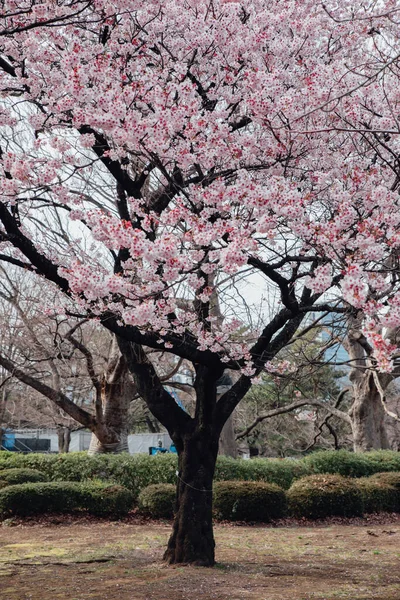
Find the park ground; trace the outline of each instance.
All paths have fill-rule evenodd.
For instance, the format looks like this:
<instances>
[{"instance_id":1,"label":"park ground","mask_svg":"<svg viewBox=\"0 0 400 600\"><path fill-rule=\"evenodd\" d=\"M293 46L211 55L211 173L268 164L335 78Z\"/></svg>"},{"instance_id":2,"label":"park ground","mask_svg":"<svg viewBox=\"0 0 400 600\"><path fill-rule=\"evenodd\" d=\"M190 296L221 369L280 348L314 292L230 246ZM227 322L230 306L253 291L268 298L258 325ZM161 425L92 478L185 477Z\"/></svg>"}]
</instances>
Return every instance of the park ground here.
<instances>
[{"instance_id":1,"label":"park ground","mask_svg":"<svg viewBox=\"0 0 400 600\"><path fill-rule=\"evenodd\" d=\"M170 532L170 524L137 521L109 522L84 519L70 519L3 523L0 527L0 600L257 600L400 600L400 519L393 516L385 520L345 524L331 522L315 525L268 527L263 526L217 525L215 529L217 546L217 566L213 569L180 566L171 568L162 563L162 554Z\"/></svg>"}]
</instances>

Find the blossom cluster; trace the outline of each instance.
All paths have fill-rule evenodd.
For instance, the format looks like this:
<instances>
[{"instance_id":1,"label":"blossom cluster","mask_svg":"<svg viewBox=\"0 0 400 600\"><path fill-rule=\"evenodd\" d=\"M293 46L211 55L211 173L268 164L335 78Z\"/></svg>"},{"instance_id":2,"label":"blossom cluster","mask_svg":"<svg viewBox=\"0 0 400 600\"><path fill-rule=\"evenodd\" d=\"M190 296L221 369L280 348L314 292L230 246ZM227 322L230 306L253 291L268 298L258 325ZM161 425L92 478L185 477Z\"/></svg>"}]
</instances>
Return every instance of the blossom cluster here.
<instances>
[{"instance_id":1,"label":"blossom cluster","mask_svg":"<svg viewBox=\"0 0 400 600\"><path fill-rule=\"evenodd\" d=\"M327 0L323 5L312 0L249 0L245 6L226 0L179 2L172 0L108 0L34 3L29 10L21 10L18 1L6 0L2 3L2 56L9 57L0 70L0 92L6 103L0 107L0 126L10 141L0 155L0 201L12 212L18 204L18 228L58 267L79 307L95 315L111 308L121 323L155 333L160 344L169 349L186 336L194 336L199 350L215 352L225 361L239 361L246 376L255 375L250 350L255 338L231 314L249 309L234 285L238 280L249 291L255 271L267 280L271 298L276 294L282 307L285 284L298 301L306 288L330 302L332 297L365 313L369 320L366 330L382 368L390 368L391 347L382 334L382 327L400 327L396 262L400 245L400 203L395 172L400 146L397 133L398 81L393 50L399 38L391 0L385 0L364 19L364 2ZM9 253L15 237L3 235ZM224 297L227 280L233 284Z\"/></svg>"}]
</instances>

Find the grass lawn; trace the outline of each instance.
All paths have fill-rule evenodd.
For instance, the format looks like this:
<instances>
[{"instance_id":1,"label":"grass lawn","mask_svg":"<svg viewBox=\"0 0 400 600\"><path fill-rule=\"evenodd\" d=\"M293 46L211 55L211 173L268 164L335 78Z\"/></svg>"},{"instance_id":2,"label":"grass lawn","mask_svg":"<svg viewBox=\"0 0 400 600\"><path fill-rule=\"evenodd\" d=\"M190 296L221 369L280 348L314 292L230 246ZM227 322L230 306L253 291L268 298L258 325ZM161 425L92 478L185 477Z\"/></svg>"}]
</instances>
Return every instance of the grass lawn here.
<instances>
[{"instance_id":1,"label":"grass lawn","mask_svg":"<svg viewBox=\"0 0 400 600\"><path fill-rule=\"evenodd\" d=\"M0 527L0 600L213 600L334 600L338 599L361 600L400 600L400 521L386 525L332 525L325 527L253 527L217 525L215 529L217 546L217 566L213 569L186 567L168 567L162 563L162 554L170 532L170 524L136 524L120 522L82 522L49 523L36 525L24 524L13 527L4 525Z\"/></svg>"}]
</instances>

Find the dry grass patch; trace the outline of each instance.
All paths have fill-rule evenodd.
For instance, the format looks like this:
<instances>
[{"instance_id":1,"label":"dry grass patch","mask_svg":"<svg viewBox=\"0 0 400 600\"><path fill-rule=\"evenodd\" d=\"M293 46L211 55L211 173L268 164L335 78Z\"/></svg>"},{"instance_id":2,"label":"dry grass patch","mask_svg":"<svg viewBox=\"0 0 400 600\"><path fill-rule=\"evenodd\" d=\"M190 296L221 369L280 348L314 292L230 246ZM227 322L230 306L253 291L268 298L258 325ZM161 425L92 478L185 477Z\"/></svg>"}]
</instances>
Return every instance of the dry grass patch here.
<instances>
[{"instance_id":1,"label":"dry grass patch","mask_svg":"<svg viewBox=\"0 0 400 600\"><path fill-rule=\"evenodd\" d=\"M0 600L7 600L217 600L373 600L400 600L400 576L398 572L400 553L400 521L386 525L345 526L286 528L230 526L216 526L217 556L218 563L215 569L184 567L167 567L162 562L162 555L170 530L170 525L154 524L100 523L64 525L0 527Z\"/></svg>"}]
</instances>

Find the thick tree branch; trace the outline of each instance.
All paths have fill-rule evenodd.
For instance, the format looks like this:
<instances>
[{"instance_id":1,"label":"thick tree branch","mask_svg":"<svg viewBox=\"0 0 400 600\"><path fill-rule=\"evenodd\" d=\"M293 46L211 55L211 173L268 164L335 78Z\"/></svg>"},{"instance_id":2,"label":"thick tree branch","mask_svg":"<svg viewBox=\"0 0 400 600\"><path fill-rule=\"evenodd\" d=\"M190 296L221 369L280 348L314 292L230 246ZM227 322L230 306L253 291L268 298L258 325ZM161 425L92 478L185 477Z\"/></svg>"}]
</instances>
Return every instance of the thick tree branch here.
<instances>
[{"instance_id":1,"label":"thick tree branch","mask_svg":"<svg viewBox=\"0 0 400 600\"><path fill-rule=\"evenodd\" d=\"M0 202L0 219L8 235L9 241L23 253L29 260L39 274L44 276L49 280L57 284L64 293L68 293L69 289L68 281L58 275L58 266L56 265L36 249L32 241L27 238L20 230L15 219L8 210L4 204Z\"/></svg>"},{"instance_id":2,"label":"thick tree branch","mask_svg":"<svg viewBox=\"0 0 400 600\"><path fill-rule=\"evenodd\" d=\"M182 435L193 423L193 419L182 409L178 405L175 400L164 388L152 364L142 346L128 341L118 336L117 339L120 350L127 363L128 368L135 379L138 391L140 395L145 401L155 418L159 420L167 429L173 439Z\"/></svg>"},{"instance_id":3,"label":"thick tree branch","mask_svg":"<svg viewBox=\"0 0 400 600\"><path fill-rule=\"evenodd\" d=\"M120 161L113 160L104 154L110 151L111 149L105 136L87 125L82 125L79 129L80 134L91 134L95 137L95 142L92 148L95 153L110 173L112 174L116 181L128 195L137 199L141 199L141 192L140 187L136 181L131 178L126 170L122 168Z\"/></svg>"},{"instance_id":4,"label":"thick tree branch","mask_svg":"<svg viewBox=\"0 0 400 600\"><path fill-rule=\"evenodd\" d=\"M17 73L16 73L15 69L10 63L0 56L0 68L8 74L12 76L13 77L17 77Z\"/></svg>"},{"instance_id":5,"label":"thick tree branch","mask_svg":"<svg viewBox=\"0 0 400 600\"><path fill-rule=\"evenodd\" d=\"M21 369L16 366L13 362L0 354L0 365L11 373L11 374L22 382L31 387L46 397L57 405L71 417L92 431L96 428L96 421L94 416L84 410L73 402L64 394L60 391L54 389L26 373Z\"/></svg>"},{"instance_id":6,"label":"thick tree branch","mask_svg":"<svg viewBox=\"0 0 400 600\"><path fill-rule=\"evenodd\" d=\"M250 257L248 260L248 264L254 267L268 277L272 281L278 285L280 290L282 302L286 308L294 312L298 312L298 303L295 296L294 287L291 282L281 275L274 269L272 268L266 263L255 257Z\"/></svg>"},{"instance_id":7,"label":"thick tree branch","mask_svg":"<svg viewBox=\"0 0 400 600\"><path fill-rule=\"evenodd\" d=\"M149 332L142 332L137 328L133 326L119 325L116 316L110 313L105 313L101 318L101 322L107 329L126 341L141 345L150 347L157 350L163 350L174 354L189 361L215 367L222 364L219 357L214 353L210 351L202 351L197 348L197 343L195 338L189 338L189 336L181 337L177 335L166 335L161 338L157 334ZM165 347L165 343L171 343L174 348L170 349Z\"/></svg>"}]
</instances>

